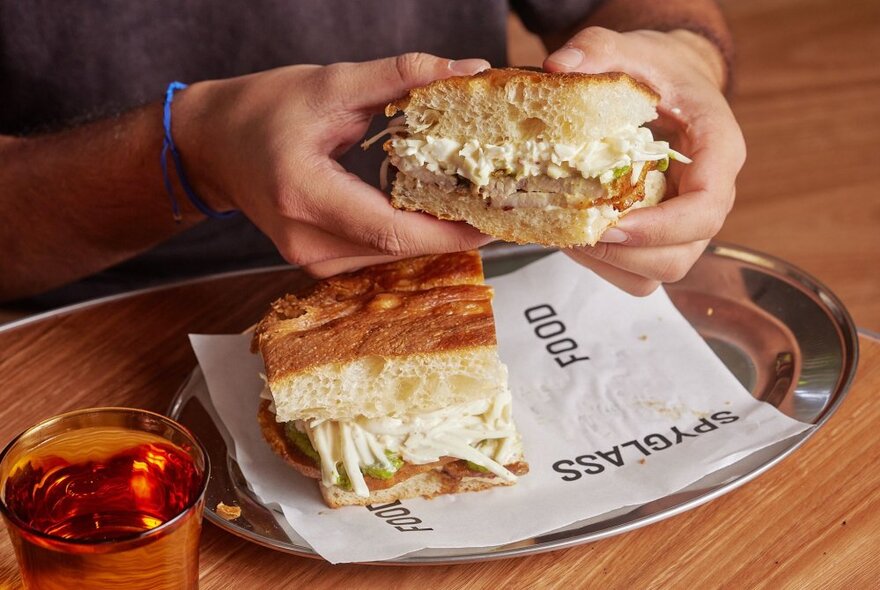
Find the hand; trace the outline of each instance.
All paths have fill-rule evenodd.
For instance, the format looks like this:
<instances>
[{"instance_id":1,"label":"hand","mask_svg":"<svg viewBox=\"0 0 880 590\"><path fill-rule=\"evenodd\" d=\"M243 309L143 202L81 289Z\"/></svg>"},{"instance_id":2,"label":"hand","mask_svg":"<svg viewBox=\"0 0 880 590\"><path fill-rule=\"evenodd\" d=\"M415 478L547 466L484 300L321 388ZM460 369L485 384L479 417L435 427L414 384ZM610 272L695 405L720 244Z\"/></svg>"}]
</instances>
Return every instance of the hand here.
<instances>
[{"instance_id":1,"label":"hand","mask_svg":"<svg viewBox=\"0 0 880 590\"><path fill-rule=\"evenodd\" d=\"M195 84L175 98L174 134L188 174L204 200L215 210L240 209L272 240L284 258L318 276L326 276L393 257L464 250L486 244L490 239L465 224L442 221L424 214L393 210L386 195L344 170L335 159L364 136L373 114L381 112L387 103L406 94L409 89L448 76L472 74L490 66L483 60L452 61L425 54L405 54L398 57L362 63L339 63L324 67L305 65L287 67L233 79Z\"/></svg>"},{"instance_id":2,"label":"hand","mask_svg":"<svg viewBox=\"0 0 880 590\"><path fill-rule=\"evenodd\" d=\"M712 237L719 231L734 202L736 177L745 160L745 146L741 131L720 89L723 78L723 62L712 44L698 35L685 31L662 32L642 31L619 33L591 26L579 32L562 48L548 57L544 64L546 71L594 73L613 71L625 72L654 88L662 97L658 110L660 118L650 126L677 150L693 159L690 165L672 162L667 173L667 195L675 195L656 206L636 210L624 217L615 228L608 229L597 246L571 249L566 254L614 284L635 295L648 295L663 282L674 282L682 278L696 261Z\"/></svg>"}]
</instances>

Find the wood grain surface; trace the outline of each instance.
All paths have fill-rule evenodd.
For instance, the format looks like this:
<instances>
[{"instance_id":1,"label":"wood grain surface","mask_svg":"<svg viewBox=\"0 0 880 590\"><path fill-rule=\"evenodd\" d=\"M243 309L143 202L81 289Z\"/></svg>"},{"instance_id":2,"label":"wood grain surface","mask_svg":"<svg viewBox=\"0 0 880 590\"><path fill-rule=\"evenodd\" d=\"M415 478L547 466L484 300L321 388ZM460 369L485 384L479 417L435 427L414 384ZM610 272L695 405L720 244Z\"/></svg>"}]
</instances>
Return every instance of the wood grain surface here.
<instances>
[{"instance_id":1,"label":"wood grain surface","mask_svg":"<svg viewBox=\"0 0 880 590\"><path fill-rule=\"evenodd\" d=\"M880 3L875 0L726 0L723 4L736 38L738 59L732 105L747 140L748 158L737 184L737 202L718 238L744 245L781 257L819 278L844 301L858 325L880 332L880 194Z\"/></svg>"},{"instance_id":2,"label":"wood grain surface","mask_svg":"<svg viewBox=\"0 0 880 590\"><path fill-rule=\"evenodd\" d=\"M875 555L880 542L880 440L875 436L880 420L880 406L874 398L880 384L880 341L862 336L860 372L846 402L816 436L774 469L739 489L694 510L625 535L566 550L523 558L457 566L409 567L334 565L279 553L248 543L207 523L201 546L201 585L202 589L307 587L314 590L340 588L678 588L682 587L785 588L868 587L880 578L880 562ZM266 302L307 280L291 270L194 284L117 300L0 332L0 387L5 402L0 410L0 439L6 440L41 419L72 409L101 405L124 405L164 411L175 391L196 362L187 340L187 333L237 332L252 324L265 310ZM16 588L19 582L13 551L6 534L0 530L0 588Z\"/></svg>"},{"instance_id":3,"label":"wood grain surface","mask_svg":"<svg viewBox=\"0 0 880 590\"><path fill-rule=\"evenodd\" d=\"M880 341L862 336L860 371L847 401L822 430L801 449L755 481L698 509L621 536L545 555L472 565L407 568L334 565L277 553L240 540L208 524L204 529L201 556L201 588L524 588L868 588L880 586L880 440L875 436L880 426ZM723 2L738 42L738 69L732 104L746 135L750 156L738 184L738 202L719 237L779 256L807 270L837 292L862 327L880 331L880 195L880 4L873 0L727 0ZM162 411L196 361L186 340L186 333L237 331L255 322L269 300L305 280L287 272L226 279L142 295L0 332L0 436L3 442L33 423L66 410L98 405L127 405ZM9 538L0 530L0 588L16 588L20 583ZM519 44L517 63L529 63L535 47Z\"/></svg>"}]
</instances>

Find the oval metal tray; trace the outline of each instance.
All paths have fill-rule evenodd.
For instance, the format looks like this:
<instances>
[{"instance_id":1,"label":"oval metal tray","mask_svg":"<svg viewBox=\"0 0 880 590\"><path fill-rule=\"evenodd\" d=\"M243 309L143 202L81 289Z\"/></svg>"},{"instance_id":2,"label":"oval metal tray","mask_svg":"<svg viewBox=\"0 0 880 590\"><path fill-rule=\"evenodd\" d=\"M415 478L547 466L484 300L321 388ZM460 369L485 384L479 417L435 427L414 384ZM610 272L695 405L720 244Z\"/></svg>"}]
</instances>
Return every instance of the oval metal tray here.
<instances>
[{"instance_id":1,"label":"oval metal tray","mask_svg":"<svg viewBox=\"0 0 880 590\"><path fill-rule=\"evenodd\" d=\"M819 282L783 261L735 246L712 244L683 281L665 287L673 302L741 382L756 398L770 403L792 418L821 427L841 403L854 376L858 353L857 332L848 313L837 298ZM778 463L817 431L817 427L791 439L782 441L708 476L678 492L636 507L630 507L520 542L493 547L450 549L427 549L381 563L402 565L459 563L518 556L564 548L619 534L672 516L702 504L739 487ZM207 493L206 517L216 525L243 538L274 549L306 557L319 557L289 526L279 511L266 506L252 493L234 458L227 452L233 445L212 408L201 372L197 366L175 396L168 413L193 431L211 452L212 471ZM545 255L549 251L531 247L501 246L487 249L483 254L487 277L502 275ZM243 509L240 517L231 522L222 518L215 511L219 502L229 504L231 500Z\"/></svg>"}]
</instances>

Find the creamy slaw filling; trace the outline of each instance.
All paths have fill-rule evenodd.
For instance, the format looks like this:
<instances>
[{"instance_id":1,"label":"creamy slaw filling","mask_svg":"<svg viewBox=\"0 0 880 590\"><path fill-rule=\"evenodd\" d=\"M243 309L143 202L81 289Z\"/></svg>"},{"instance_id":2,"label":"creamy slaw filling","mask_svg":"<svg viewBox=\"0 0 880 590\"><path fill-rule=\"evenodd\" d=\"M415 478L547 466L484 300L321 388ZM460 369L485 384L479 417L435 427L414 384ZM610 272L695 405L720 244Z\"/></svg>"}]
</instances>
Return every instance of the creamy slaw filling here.
<instances>
[{"instance_id":1,"label":"creamy slaw filling","mask_svg":"<svg viewBox=\"0 0 880 590\"><path fill-rule=\"evenodd\" d=\"M483 144L473 138L463 142L445 137L437 137L427 133L409 133L404 125L392 124L384 131L370 138L362 144L365 149L385 134L391 134L390 145L395 165L408 174L425 167L428 171L458 176L466 179L478 187L486 186L499 173L520 179L531 176L546 176L555 179L579 175L585 178L597 178L603 184L607 184L624 174L629 172L632 185L637 183L645 162L677 160L686 164L692 162L689 158L672 149L667 141L657 141L648 127L625 126L609 136L580 144L555 143L539 139L531 139L514 144Z\"/></svg>"},{"instance_id":2,"label":"creamy slaw filling","mask_svg":"<svg viewBox=\"0 0 880 590\"><path fill-rule=\"evenodd\" d=\"M372 419L361 416L353 419L336 421L320 419L294 421L296 429L306 434L320 458L322 484L328 487L350 483L352 491L363 498L370 494L362 470L383 469L392 472L397 470L394 459L398 457L407 463L418 465L432 463L443 457L452 457L465 460L507 481L516 481L516 476L503 466L521 456L520 442L511 417L511 394L505 390L492 398L456 405L425 413Z\"/></svg>"},{"instance_id":3,"label":"creamy slaw filling","mask_svg":"<svg viewBox=\"0 0 880 590\"><path fill-rule=\"evenodd\" d=\"M493 176L498 172L518 178L544 175L554 179L579 175L585 178L596 178L603 184L608 184L623 173L630 173L633 185L637 182L645 162L674 159L686 163L692 162L689 158L670 148L668 142L654 140L651 129L629 125L606 137L581 144L552 143L541 139L527 140L519 143L498 145L482 144L474 138L463 142L427 134L407 134L395 126L391 132L390 146L395 165L406 173L422 168L435 172L463 177L479 187L488 185Z\"/></svg>"}]
</instances>

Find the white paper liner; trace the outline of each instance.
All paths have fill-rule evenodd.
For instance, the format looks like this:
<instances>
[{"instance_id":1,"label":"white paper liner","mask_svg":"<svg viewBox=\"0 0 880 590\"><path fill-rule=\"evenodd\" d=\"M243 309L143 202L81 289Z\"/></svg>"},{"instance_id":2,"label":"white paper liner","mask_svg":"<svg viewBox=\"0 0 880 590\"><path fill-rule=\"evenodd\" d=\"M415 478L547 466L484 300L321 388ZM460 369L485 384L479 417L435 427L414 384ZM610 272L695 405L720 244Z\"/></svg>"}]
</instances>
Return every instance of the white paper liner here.
<instances>
[{"instance_id":1,"label":"white paper liner","mask_svg":"<svg viewBox=\"0 0 880 590\"><path fill-rule=\"evenodd\" d=\"M494 306L500 354L509 369L514 413L531 471L514 486L438 498L409 500L386 508L351 507L334 510L323 504L316 481L299 475L271 451L263 440L256 419L263 367L259 356L249 353L249 335L190 336L207 383L213 405L234 440L236 459L250 486L265 504L278 504L292 527L324 558L333 563L389 559L424 548L488 547L525 539L625 506L642 504L667 495L762 448L811 428L752 398L660 290L645 299L629 296L560 254L553 254L516 272L489 281L495 288Z\"/></svg>"}]
</instances>

